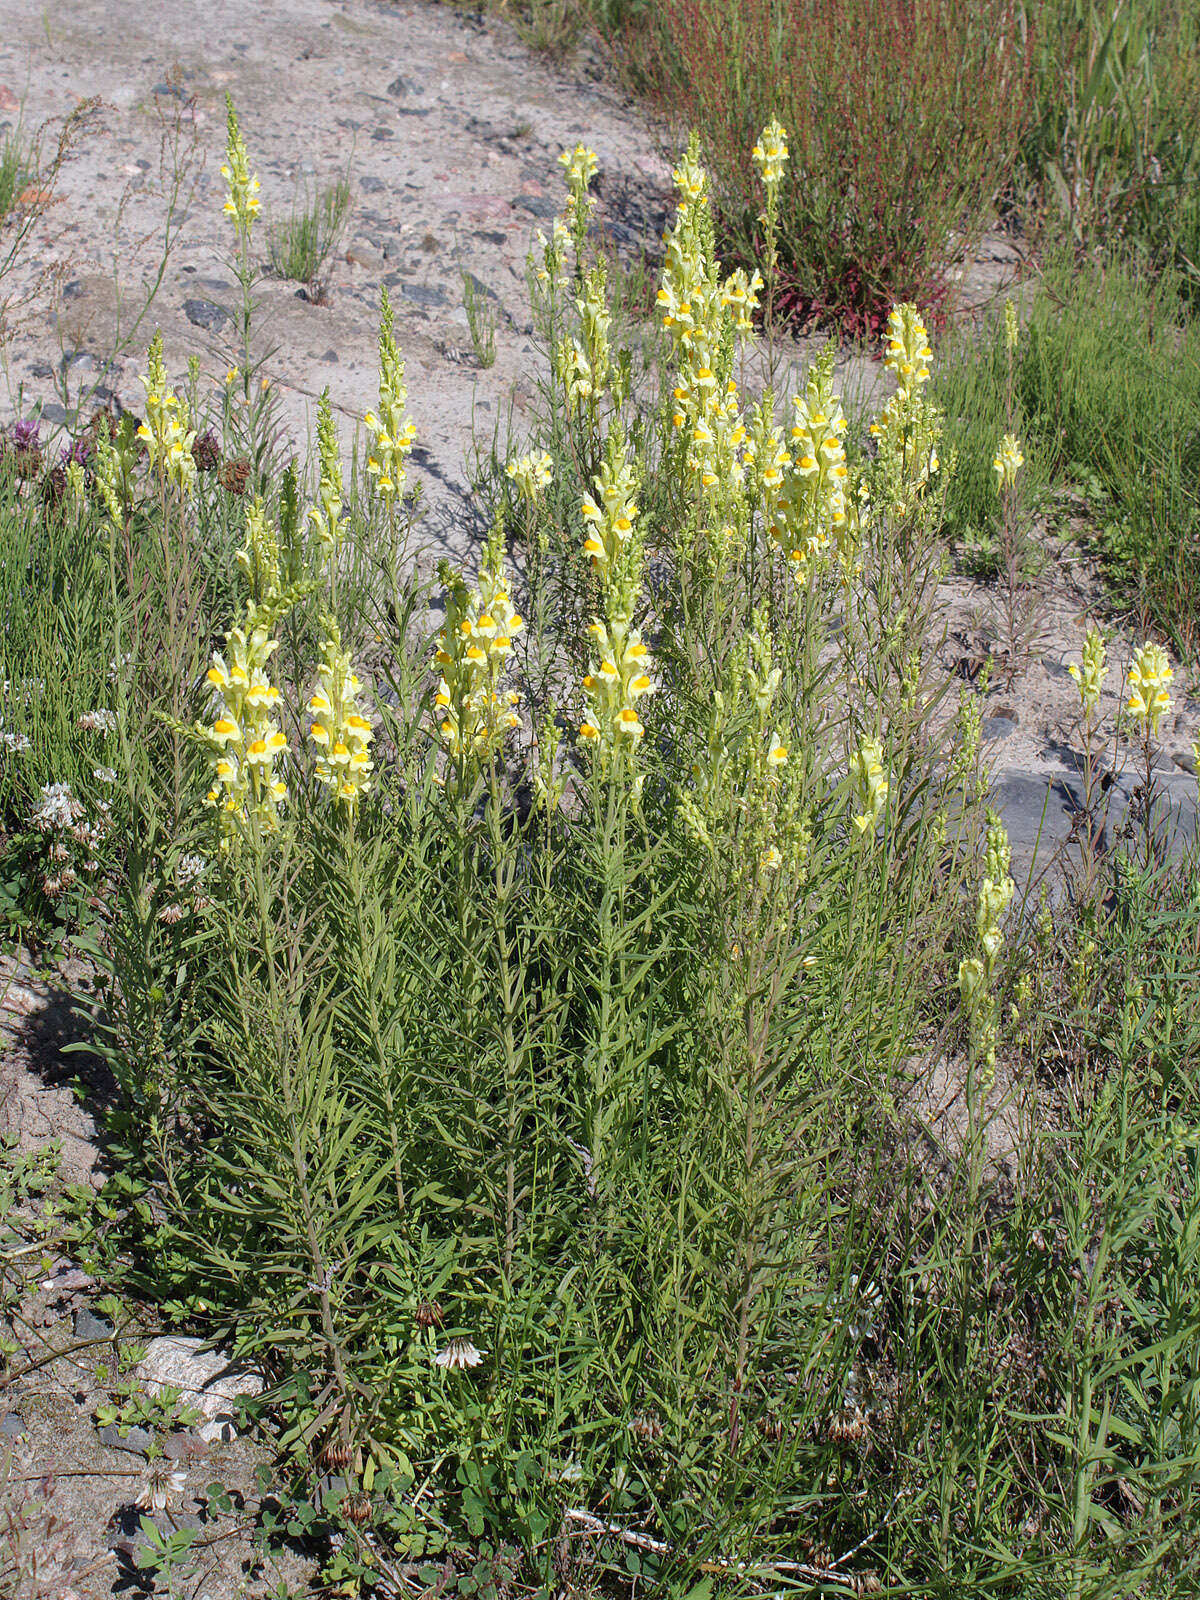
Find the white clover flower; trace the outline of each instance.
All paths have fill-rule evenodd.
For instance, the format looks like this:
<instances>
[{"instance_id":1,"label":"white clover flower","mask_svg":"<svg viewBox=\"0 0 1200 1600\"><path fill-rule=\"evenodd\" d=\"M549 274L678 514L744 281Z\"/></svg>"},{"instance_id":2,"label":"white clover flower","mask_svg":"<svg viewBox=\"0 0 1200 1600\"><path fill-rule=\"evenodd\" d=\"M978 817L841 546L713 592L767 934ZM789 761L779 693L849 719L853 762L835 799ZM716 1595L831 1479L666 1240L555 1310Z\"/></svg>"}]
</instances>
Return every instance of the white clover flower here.
<instances>
[{"instance_id":1,"label":"white clover flower","mask_svg":"<svg viewBox=\"0 0 1200 1600\"><path fill-rule=\"evenodd\" d=\"M116 782L117 776L116 770L110 766L102 766L93 770L93 775L96 780L104 784L110 785Z\"/></svg>"},{"instance_id":2,"label":"white clover flower","mask_svg":"<svg viewBox=\"0 0 1200 1600\"><path fill-rule=\"evenodd\" d=\"M186 1483L187 1474L185 1470L172 1466L166 1458L148 1463L135 1504L139 1510L151 1512L161 1512L165 1510L169 1502L181 1495Z\"/></svg>"},{"instance_id":3,"label":"white clover flower","mask_svg":"<svg viewBox=\"0 0 1200 1600\"><path fill-rule=\"evenodd\" d=\"M446 1370L460 1370L479 1365L485 1352L476 1347L470 1339L465 1337L456 1337L450 1339L445 1347L436 1354L434 1363Z\"/></svg>"},{"instance_id":4,"label":"white clover flower","mask_svg":"<svg viewBox=\"0 0 1200 1600\"><path fill-rule=\"evenodd\" d=\"M69 784L56 783L42 786L40 802L34 807L30 815L30 821L40 831L45 832L55 830L66 831L84 815L84 808L74 796Z\"/></svg>"},{"instance_id":5,"label":"white clover flower","mask_svg":"<svg viewBox=\"0 0 1200 1600\"><path fill-rule=\"evenodd\" d=\"M115 731L117 723L116 714L110 709L106 708L97 708L81 715L78 722L78 727L83 731L105 734Z\"/></svg>"},{"instance_id":6,"label":"white clover flower","mask_svg":"<svg viewBox=\"0 0 1200 1600\"><path fill-rule=\"evenodd\" d=\"M176 881L181 887L185 887L201 879L208 870L208 863L203 856L192 854L187 854L182 856L177 864L175 874Z\"/></svg>"},{"instance_id":7,"label":"white clover flower","mask_svg":"<svg viewBox=\"0 0 1200 1600\"><path fill-rule=\"evenodd\" d=\"M27 735L3 729L0 733L0 743L10 754L21 754L29 752L32 747Z\"/></svg>"}]
</instances>

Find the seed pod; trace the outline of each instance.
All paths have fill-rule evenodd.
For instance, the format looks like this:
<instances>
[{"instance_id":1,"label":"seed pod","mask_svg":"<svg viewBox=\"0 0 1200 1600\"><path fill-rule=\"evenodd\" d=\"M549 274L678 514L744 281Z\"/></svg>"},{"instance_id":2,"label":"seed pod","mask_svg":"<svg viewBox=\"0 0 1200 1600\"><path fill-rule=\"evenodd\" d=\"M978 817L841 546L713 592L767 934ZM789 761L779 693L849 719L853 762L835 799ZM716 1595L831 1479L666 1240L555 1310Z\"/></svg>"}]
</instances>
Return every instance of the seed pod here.
<instances>
[{"instance_id":1,"label":"seed pod","mask_svg":"<svg viewBox=\"0 0 1200 1600\"><path fill-rule=\"evenodd\" d=\"M351 1453L349 1445L341 1440L335 1438L326 1443L320 1455L320 1463L326 1470L338 1472L350 1463Z\"/></svg>"},{"instance_id":2,"label":"seed pod","mask_svg":"<svg viewBox=\"0 0 1200 1600\"><path fill-rule=\"evenodd\" d=\"M348 1496L343 1502L341 1508L343 1516L357 1527L362 1527L371 1520L373 1508L371 1497L365 1493Z\"/></svg>"},{"instance_id":3,"label":"seed pod","mask_svg":"<svg viewBox=\"0 0 1200 1600\"><path fill-rule=\"evenodd\" d=\"M433 1301L421 1301L418 1306L415 1313L415 1320L419 1326L425 1328L440 1327L444 1319L444 1313L440 1303Z\"/></svg>"}]
</instances>

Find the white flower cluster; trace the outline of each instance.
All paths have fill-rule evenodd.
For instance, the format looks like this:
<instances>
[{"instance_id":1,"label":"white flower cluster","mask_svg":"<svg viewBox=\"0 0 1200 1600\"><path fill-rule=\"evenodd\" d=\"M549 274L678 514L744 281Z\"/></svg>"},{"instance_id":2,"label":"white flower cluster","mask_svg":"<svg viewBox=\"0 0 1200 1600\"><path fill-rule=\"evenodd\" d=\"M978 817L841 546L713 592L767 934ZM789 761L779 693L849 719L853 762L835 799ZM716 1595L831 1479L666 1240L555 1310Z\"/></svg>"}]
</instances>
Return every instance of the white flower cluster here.
<instances>
[{"instance_id":1,"label":"white flower cluster","mask_svg":"<svg viewBox=\"0 0 1200 1600\"><path fill-rule=\"evenodd\" d=\"M84 808L74 796L69 783L56 783L42 786L41 799L31 812L30 821L40 832L64 831L70 828L84 816Z\"/></svg>"}]
</instances>

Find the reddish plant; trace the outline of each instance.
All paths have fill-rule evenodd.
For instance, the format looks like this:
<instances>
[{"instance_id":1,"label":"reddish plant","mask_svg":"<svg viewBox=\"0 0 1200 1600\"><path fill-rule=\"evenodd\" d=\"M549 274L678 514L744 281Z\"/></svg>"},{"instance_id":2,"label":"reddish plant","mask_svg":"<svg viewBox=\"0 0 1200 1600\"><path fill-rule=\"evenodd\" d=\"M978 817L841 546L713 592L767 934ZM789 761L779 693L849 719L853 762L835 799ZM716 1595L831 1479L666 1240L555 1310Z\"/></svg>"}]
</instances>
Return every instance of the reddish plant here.
<instances>
[{"instance_id":1,"label":"reddish plant","mask_svg":"<svg viewBox=\"0 0 1200 1600\"><path fill-rule=\"evenodd\" d=\"M1029 100L1030 52L1015 0L1010 0L729 0L661 0L633 49L639 74L677 128L698 128L714 183L717 214L730 251L750 259L757 247L762 194L749 153L762 126L775 114L788 130L791 155L780 196L780 309L800 321L834 321L852 336L877 333L894 301L915 300L936 323L943 312L952 268L993 219L997 199L1010 180Z\"/></svg>"}]
</instances>

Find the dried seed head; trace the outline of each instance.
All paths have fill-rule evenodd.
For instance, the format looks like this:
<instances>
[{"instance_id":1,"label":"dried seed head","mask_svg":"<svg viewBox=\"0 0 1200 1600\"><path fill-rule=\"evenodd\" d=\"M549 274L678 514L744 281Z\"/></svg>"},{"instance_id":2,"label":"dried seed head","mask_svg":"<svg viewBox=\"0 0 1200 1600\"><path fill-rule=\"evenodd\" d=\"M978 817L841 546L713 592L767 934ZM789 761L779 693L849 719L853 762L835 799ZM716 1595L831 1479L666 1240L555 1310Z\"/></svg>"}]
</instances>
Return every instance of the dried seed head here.
<instances>
[{"instance_id":1,"label":"dried seed head","mask_svg":"<svg viewBox=\"0 0 1200 1600\"><path fill-rule=\"evenodd\" d=\"M210 429L199 435L192 446L192 454L199 471L214 471L221 463L221 450L215 433Z\"/></svg>"},{"instance_id":2,"label":"dried seed head","mask_svg":"<svg viewBox=\"0 0 1200 1600\"><path fill-rule=\"evenodd\" d=\"M421 1301L418 1306L415 1313L415 1320L421 1328L441 1327L444 1319L443 1309L437 1301Z\"/></svg>"},{"instance_id":3,"label":"dried seed head","mask_svg":"<svg viewBox=\"0 0 1200 1600\"><path fill-rule=\"evenodd\" d=\"M326 1444L320 1454L320 1464L328 1471L339 1471L350 1463L351 1451L349 1445L340 1439L333 1439Z\"/></svg>"},{"instance_id":4,"label":"dried seed head","mask_svg":"<svg viewBox=\"0 0 1200 1600\"><path fill-rule=\"evenodd\" d=\"M663 1434L663 1427L658 1415L651 1414L636 1416L630 1424L631 1431L639 1438L654 1440L662 1438Z\"/></svg>"},{"instance_id":5,"label":"dried seed head","mask_svg":"<svg viewBox=\"0 0 1200 1600\"><path fill-rule=\"evenodd\" d=\"M250 462L244 458L224 460L218 471L218 483L229 493L239 497L244 494L250 473Z\"/></svg>"},{"instance_id":6,"label":"dried seed head","mask_svg":"<svg viewBox=\"0 0 1200 1600\"><path fill-rule=\"evenodd\" d=\"M362 1527L371 1520L373 1510L371 1497L365 1493L360 1493L346 1497L342 1504L341 1510L346 1519L358 1527Z\"/></svg>"}]
</instances>

